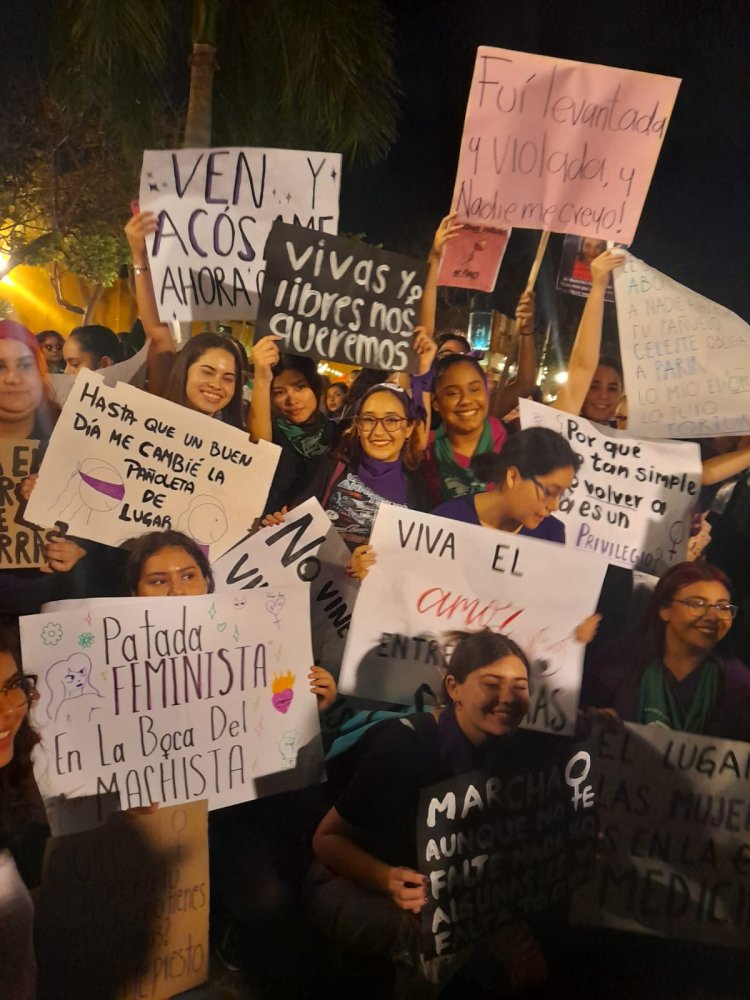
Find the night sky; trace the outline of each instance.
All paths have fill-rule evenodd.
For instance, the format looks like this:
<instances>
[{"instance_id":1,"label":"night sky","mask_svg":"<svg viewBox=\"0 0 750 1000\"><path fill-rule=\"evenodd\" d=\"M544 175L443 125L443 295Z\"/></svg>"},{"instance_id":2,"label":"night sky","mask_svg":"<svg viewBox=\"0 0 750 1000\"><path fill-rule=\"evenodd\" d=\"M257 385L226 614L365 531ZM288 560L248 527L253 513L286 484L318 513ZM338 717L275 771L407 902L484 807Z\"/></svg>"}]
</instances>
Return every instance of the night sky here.
<instances>
[{"instance_id":1,"label":"night sky","mask_svg":"<svg viewBox=\"0 0 750 1000\"><path fill-rule=\"evenodd\" d=\"M387 160L372 168L348 170L343 179L340 229L345 232L363 232L368 240L401 252L423 255L439 218L449 210L467 96L477 46L483 44L682 77L683 81L633 246L634 253L677 280L731 308L750 322L750 254L746 232L750 218L747 182L750 157L750 4L747 0L629 0L620 3L613 0L471 0L462 4L445 0L383 0L392 15L402 100L398 139ZM4 68L18 77L45 65L46 54L40 41L46 37L50 6L46 0L4 0L3 9ZM516 229L502 268L493 304L511 312L534 253L536 234ZM552 309L554 283L562 237L553 237L540 283L541 298ZM581 307L557 298L557 313Z\"/></svg>"},{"instance_id":2,"label":"night sky","mask_svg":"<svg viewBox=\"0 0 750 1000\"><path fill-rule=\"evenodd\" d=\"M368 239L408 253L426 249L437 220L449 210L468 90L477 47L483 44L675 76L683 80L632 249L637 256L697 291L729 307L750 321L750 252L748 248L750 141L750 2L734 0L698 3L693 0L631 0L627 2L566 0L475 0L462 4L444 0L391 0L398 49L397 67L404 94L399 138L387 162L344 179L341 229L366 232ZM508 312L521 289L538 236L516 229L500 273L494 304ZM548 252L550 261L539 282L550 290L554 284L562 237L553 237Z\"/></svg>"}]
</instances>

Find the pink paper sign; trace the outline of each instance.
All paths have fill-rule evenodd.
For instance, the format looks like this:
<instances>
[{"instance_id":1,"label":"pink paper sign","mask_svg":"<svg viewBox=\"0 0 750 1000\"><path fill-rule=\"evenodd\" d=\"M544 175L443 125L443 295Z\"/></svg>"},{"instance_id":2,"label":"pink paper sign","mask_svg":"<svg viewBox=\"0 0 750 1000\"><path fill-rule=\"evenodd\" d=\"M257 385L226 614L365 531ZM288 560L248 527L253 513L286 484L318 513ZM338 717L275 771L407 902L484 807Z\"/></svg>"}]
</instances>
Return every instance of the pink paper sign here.
<instances>
[{"instance_id":1,"label":"pink paper sign","mask_svg":"<svg viewBox=\"0 0 750 1000\"><path fill-rule=\"evenodd\" d=\"M462 221L505 228L511 226L601 237L627 243L632 242L681 80L669 77L487 47L478 48L464 126L453 205Z\"/></svg>"},{"instance_id":2,"label":"pink paper sign","mask_svg":"<svg viewBox=\"0 0 750 1000\"><path fill-rule=\"evenodd\" d=\"M493 291L510 234L510 230L500 230L485 226L465 225L464 229L446 243L444 254L438 274L438 284L484 291Z\"/></svg>"}]
</instances>

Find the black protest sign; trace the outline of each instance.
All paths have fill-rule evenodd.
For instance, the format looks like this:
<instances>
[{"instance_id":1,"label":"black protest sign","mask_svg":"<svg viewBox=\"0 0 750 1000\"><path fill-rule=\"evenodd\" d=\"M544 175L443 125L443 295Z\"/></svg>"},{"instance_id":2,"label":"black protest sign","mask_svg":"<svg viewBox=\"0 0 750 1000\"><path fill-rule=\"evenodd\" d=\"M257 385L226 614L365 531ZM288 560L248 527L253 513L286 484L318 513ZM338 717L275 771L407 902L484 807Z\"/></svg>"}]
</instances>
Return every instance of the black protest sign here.
<instances>
[{"instance_id":1,"label":"black protest sign","mask_svg":"<svg viewBox=\"0 0 750 1000\"><path fill-rule=\"evenodd\" d=\"M359 242L277 222L272 227L265 249L266 270L255 331L256 340L269 334L280 336L279 346L282 352L390 371L417 371L417 357L410 347L414 327L417 322L427 268L426 263L375 248Z\"/></svg>"},{"instance_id":2,"label":"black protest sign","mask_svg":"<svg viewBox=\"0 0 750 1000\"><path fill-rule=\"evenodd\" d=\"M40 442L30 440L0 441L0 569L38 567L44 564L43 550L45 542L44 534L22 519L24 504L20 497L19 490L21 482L30 475L34 466Z\"/></svg>"},{"instance_id":3,"label":"black protest sign","mask_svg":"<svg viewBox=\"0 0 750 1000\"><path fill-rule=\"evenodd\" d=\"M540 912L566 899L570 891L592 875L596 823L590 752L565 738L521 733L513 740L522 740L529 754L512 754L515 760L458 777L422 790L417 831L419 870L428 877L428 902L422 910L423 946L428 957L457 953L503 925Z\"/></svg>"}]
</instances>

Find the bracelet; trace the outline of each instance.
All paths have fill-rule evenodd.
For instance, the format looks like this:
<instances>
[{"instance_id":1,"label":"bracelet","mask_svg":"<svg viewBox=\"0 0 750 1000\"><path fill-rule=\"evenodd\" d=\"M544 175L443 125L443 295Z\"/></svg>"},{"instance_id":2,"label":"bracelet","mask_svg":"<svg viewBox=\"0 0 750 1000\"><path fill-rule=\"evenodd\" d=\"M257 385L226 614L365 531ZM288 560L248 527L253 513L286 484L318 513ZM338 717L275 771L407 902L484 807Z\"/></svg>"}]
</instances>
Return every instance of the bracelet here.
<instances>
[{"instance_id":1,"label":"bracelet","mask_svg":"<svg viewBox=\"0 0 750 1000\"><path fill-rule=\"evenodd\" d=\"M133 265L133 270L135 275L137 276L150 271L150 267L147 263L146 265Z\"/></svg>"}]
</instances>

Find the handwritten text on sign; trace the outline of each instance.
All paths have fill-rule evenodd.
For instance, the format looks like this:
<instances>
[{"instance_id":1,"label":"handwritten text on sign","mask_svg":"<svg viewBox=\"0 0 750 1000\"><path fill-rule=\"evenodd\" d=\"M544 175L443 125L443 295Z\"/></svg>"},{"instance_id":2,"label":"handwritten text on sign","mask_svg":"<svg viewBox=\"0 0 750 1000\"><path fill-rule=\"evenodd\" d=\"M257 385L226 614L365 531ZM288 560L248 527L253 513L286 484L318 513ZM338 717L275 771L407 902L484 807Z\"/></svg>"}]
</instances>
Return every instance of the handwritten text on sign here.
<instances>
[{"instance_id":1,"label":"handwritten text on sign","mask_svg":"<svg viewBox=\"0 0 750 1000\"><path fill-rule=\"evenodd\" d=\"M287 515L283 524L264 528L244 538L213 565L217 591L252 589L258 587L278 586L297 581L309 583L310 609L313 653L316 661L336 674L341 664L345 640L359 586L344 570L351 557L348 549L317 500L313 498L300 505Z\"/></svg>"},{"instance_id":2,"label":"handwritten text on sign","mask_svg":"<svg viewBox=\"0 0 750 1000\"><path fill-rule=\"evenodd\" d=\"M118 791L123 809L158 802L170 804L206 797L212 809L254 797L253 777L295 767L298 749L318 732L317 707L305 678L311 661L308 597L305 588L296 586L237 595L219 594L187 598L134 598L105 608L98 604L74 611L57 611L20 619L24 655L39 675L40 700L34 710L34 724L42 735L44 752L38 761L40 786L50 795L81 795Z\"/></svg>"},{"instance_id":3,"label":"handwritten text on sign","mask_svg":"<svg viewBox=\"0 0 750 1000\"><path fill-rule=\"evenodd\" d=\"M362 584L353 615L342 667L340 687L364 697L409 704L422 682L438 691L443 678L440 639L449 631L486 628L511 636L526 652L532 664L534 685L528 723L530 727L560 733L572 733L579 696L583 647L573 637L574 628L594 611L606 567L605 561L546 542L384 505L380 507L371 538L378 560ZM559 574L550 575L550 559L559 567ZM562 589L558 583L563 576L570 584Z\"/></svg>"},{"instance_id":4,"label":"handwritten text on sign","mask_svg":"<svg viewBox=\"0 0 750 1000\"><path fill-rule=\"evenodd\" d=\"M604 237L628 243L632 241L675 101L679 79L494 48L479 47L468 101L453 203L462 220L502 227L514 226Z\"/></svg>"},{"instance_id":5,"label":"handwritten text on sign","mask_svg":"<svg viewBox=\"0 0 750 1000\"><path fill-rule=\"evenodd\" d=\"M465 225L457 235L446 243L438 274L438 284L448 286L469 288L486 291L493 291L510 235L510 230L499 230L488 226L476 225Z\"/></svg>"},{"instance_id":6,"label":"handwritten text on sign","mask_svg":"<svg viewBox=\"0 0 750 1000\"><path fill-rule=\"evenodd\" d=\"M567 524L566 541L568 545L604 556L613 564L658 575L685 558L692 513L696 505L701 479L700 450L695 443L639 440L630 436L527 400L520 400L522 426L544 426L563 434L582 461L571 490L560 502L557 516Z\"/></svg>"},{"instance_id":7,"label":"handwritten text on sign","mask_svg":"<svg viewBox=\"0 0 750 1000\"><path fill-rule=\"evenodd\" d=\"M413 328L418 316L427 267L425 263L375 248L354 240L331 236L276 222L266 245L266 273L255 332L256 340L269 334L280 336L279 347L293 354L387 370L416 370L416 357L409 349Z\"/></svg>"},{"instance_id":8,"label":"handwritten text on sign","mask_svg":"<svg viewBox=\"0 0 750 1000\"><path fill-rule=\"evenodd\" d=\"M2 440L0 444L0 569L37 567L44 564L43 550L45 542L43 534L30 525L25 525L18 520L22 507L18 492L22 480L31 474L39 443L31 440Z\"/></svg>"},{"instance_id":9,"label":"handwritten text on sign","mask_svg":"<svg viewBox=\"0 0 750 1000\"><path fill-rule=\"evenodd\" d=\"M237 542L255 517L262 512L278 460L279 448L267 442L251 443L247 434L226 424L122 383L109 388L98 372L86 371L78 377L55 428L41 466L39 479L27 508L26 518L42 526L64 521L72 534L114 546L153 529L178 529L198 541L214 559Z\"/></svg>"},{"instance_id":10,"label":"handwritten text on sign","mask_svg":"<svg viewBox=\"0 0 750 1000\"><path fill-rule=\"evenodd\" d=\"M679 284L638 259L630 257L624 266L616 270L614 280L620 343L628 402L628 426L635 433L648 437L688 438L746 434L750 432L750 326L729 310Z\"/></svg>"},{"instance_id":11,"label":"handwritten text on sign","mask_svg":"<svg viewBox=\"0 0 750 1000\"><path fill-rule=\"evenodd\" d=\"M338 226L341 154L256 148L200 149L144 152L140 190L140 208L158 213L159 229L148 245L159 315L165 323L173 320L255 318L263 275L263 249L273 221L278 219L304 227L336 233Z\"/></svg>"},{"instance_id":12,"label":"handwritten text on sign","mask_svg":"<svg viewBox=\"0 0 750 1000\"><path fill-rule=\"evenodd\" d=\"M504 924L559 904L592 874L596 823L593 812L595 798L589 749L577 748L570 741L534 734L516 737L516 744L498 751L498 767L467 774L428 788L421 792L417 834L420 871L428 877L428 902L421 912L422 927L433 955L456 954Z\"/></svg>"},{"instance_id":13,"label":"handwritten text on sign","mask_svg":"<svg viewBox=\"0 0 750 1000\"><path fill-rule=\"evenodd\" d=\"M667 730L657 726L627 725L618 732L602 733L595 763L600 779L597 795L602 835L595 879L576 893L572 915L576 923L595 924L727 946L750 946L750 846L747 841L750 812L750 744L735 742Z\"/></svg>"},{"instance_id":14,"label":"handwritten text on sign","mask_svg":"<svg viewBox=\"0 0 750 1000\"><path fill-rule=\"evenodd\" d=\"M48 841L42 885L36 902L36 931L40 964L40 997L110 997L114 1000L165 1000L206 981L208 974L209 873L206 801L159 809L151 815L117 814L99 829Z\"/></svg>"}]
</instances>

